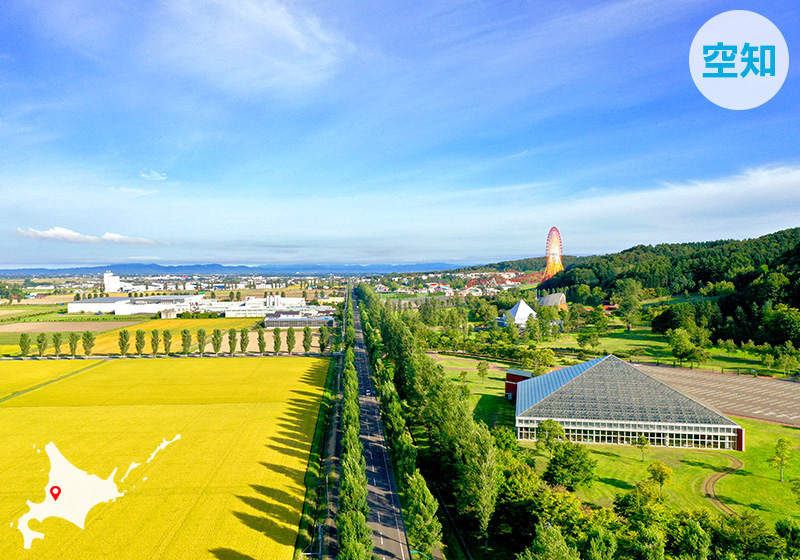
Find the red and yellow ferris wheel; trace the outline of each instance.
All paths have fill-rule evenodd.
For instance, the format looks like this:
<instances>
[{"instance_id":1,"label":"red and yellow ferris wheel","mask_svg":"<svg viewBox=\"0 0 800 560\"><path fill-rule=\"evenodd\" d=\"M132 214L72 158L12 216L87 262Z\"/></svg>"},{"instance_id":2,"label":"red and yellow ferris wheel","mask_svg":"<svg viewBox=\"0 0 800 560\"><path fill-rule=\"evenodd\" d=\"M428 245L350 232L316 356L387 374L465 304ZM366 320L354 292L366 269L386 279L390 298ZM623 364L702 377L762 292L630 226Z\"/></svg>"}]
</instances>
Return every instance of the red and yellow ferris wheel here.
<instances>
[{"instance_id":1,"label":"red and yellow ferris wheel","mask_svg":"<svg viewBox=\"0 0 800 560\"><path fill-rule=\"evenodd\" d=\"M546 248L546 268L544 273L543 280L546 280L554 276L555 274L564 270L562 262L562 243L559 230L555 226L550 229L547 239Z\"/></svg>"}]
</instances>

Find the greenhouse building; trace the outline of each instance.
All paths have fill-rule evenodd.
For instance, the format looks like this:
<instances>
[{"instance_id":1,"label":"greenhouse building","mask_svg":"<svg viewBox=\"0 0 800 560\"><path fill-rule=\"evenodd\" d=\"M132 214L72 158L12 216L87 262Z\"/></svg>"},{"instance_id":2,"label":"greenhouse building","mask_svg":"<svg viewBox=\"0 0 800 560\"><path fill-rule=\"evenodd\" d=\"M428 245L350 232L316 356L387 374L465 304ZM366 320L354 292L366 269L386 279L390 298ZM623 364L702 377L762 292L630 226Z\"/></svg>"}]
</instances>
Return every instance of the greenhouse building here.
<instances>
[{"instance_id":1,"label":"greenhouse building","mask_svg":"<svg viewBox=\"0 0 800 560\"><path fill-rule=\"evenodd\" d=\"M573 441L588 443L629 444L640 435L645 435L652 446L685 447L734 450L744 451L744 429L730 419L670 387L615 356L610 355L519 382L517 386L516 417L517 438L522 441L536 439L536 429L541 421L553 419L564 427L567 438Z\"/></svg>"}]
</instances>

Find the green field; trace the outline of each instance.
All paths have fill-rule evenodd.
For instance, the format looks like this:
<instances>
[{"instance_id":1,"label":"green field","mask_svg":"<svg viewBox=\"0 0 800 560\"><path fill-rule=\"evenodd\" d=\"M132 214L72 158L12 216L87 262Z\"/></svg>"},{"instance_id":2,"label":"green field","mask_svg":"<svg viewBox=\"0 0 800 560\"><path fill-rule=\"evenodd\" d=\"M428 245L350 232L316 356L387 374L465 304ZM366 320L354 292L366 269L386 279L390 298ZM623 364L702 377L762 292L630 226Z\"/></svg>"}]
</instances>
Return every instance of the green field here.
<instances>
[{"instance_id":1,"label":"green field","mask_svg":"<svg viewBox=\"0 0 800 560\"><path fill-rule=\"evenodd\" d=\"M800 429L752 420L732 418L746 429L746 452L727 451L721 452L687 449L663 448L650 447L645 454L646 460L642 463L640 450L631 446L589 444L593 458L598 461L596 481L590 489L581 489L577 494L586 504L610 507L616 495L632 488L635 483L647 478L647 467L653 459L659 459L672 468L675 474L673 482L663 490L670 505L679 508L706 507L718 511L705 497L702 491L703 482L709 477L729 466L731 461L724 455L738 458L745 464L741 470L722 478L716 485L717 497L734 511L753 510L770 524L787 515L800 520L800 494L793 491L790 482L780 484L778 471L767 465L767 458L773 454L778 437L787 437L793 441L795 458L785 473L786 480L800 479ZM491 368L485 384L477 376L477 360L445 355L434 355L451 379L458 381L460 371L467 371L467 384L470 389L474 417L490 425L513 425L514 405L502 397L504 392L505 368L510 367L501 362L489 361ZM547 463L547 455L542 453L537 462L537 470L542 475Z\"/></svg>"},{"instance_id":2,"label":"green field","mask_svg":"<svg viewBox=\"0 0 800 560\"><path fill-rule=\"evenodd\" d=\"M504 397L505 377L505 372L507 368L516 366L493 360L486 360L490 365L490 371L484 383L478 376L477 364L479 360L470 358L436 354L432 354L449 378L455 381L460 381L460 371L467 371L467 385L470 390L470 403L473 409L473 415L476 420L481 420L490 427L497 425L513 425L514 419L514 404Z\"/></svg>"},{"instance_id":3,"label":"green field","mask_svg":"<svg viewBox=\"0 0 800 560\"><path fill-rule=\"evenodd\" d=\"M304 478L328 364L327 358L261 358L22 362L0 362L3 375L2 396L62 377L42 387L0 402L0 436L4 445L0 459L0 558L100 558L133 559L147 558L292 559L305 492ZM26 501L41 502L45 497L49 465L43 448L51 440L74 466L105 479L116 468L115 482L126 495L111 503L98 505L89 512L84 531L59 518L30 523L30 528L46 534L44 540L35 540L31 551L26 551L15 521L27 510ZM182 438L166 448L150 463L145 462L164 438L171 439L178 433ZM141 463L123 483L121 479L132 462Z\"/></svg>"}]
</instances>

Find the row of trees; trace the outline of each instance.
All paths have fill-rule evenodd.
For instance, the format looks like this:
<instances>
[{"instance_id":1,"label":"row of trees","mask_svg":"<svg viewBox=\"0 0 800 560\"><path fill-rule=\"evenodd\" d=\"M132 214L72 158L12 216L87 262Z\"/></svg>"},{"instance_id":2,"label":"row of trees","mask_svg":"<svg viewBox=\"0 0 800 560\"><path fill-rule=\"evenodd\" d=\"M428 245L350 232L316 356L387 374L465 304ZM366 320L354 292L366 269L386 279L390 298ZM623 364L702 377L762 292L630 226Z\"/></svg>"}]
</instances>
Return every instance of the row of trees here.
<instances>
[{"instance_id":1,"label":"row of trees","mask_svg":"<svg viewBox=\"0 0 800 560\"><path fill-rule=\"evenodd\" d=\"M66 340L61 332L52 333L50 337L45 333L39 333L34 340L29 333L21 333L19 341L21 356L29 356L35 343L37 353L41 358L52 345L55 357L62 355L62 347L66 341L69 348L69 354L74 357L78 351L78 344L82 342L84 354L88 356L92 354L96 335L91 330L82 333L74 332L67 333ZM118 332L119 354L125 355L129 354L132 344L134 353L139 356L146 352L148 345L147 333L143 330L136 330L132 338L130 330L124 329ZM149 334L149 353L156 356L160 353L167 355L172 353L172 331L153 329ZM181 354L187 354L191 352L193 341L198 345L198 353L202 356L209 341L208 334L205 329L199 328L195 334L194 341L191 333L187 328L181 331ZM237 350L237 345L241 353L246 353L250 340L250 332L246 326L238 330L233 327L227 331L227 350L232 356ZM221 329L214 329L211 334L210 341L214 354L220 354L226 337ZM319 329L319 339L318 344L322 354L330 344L330 331L324 326ZM266 354L266 341L265 330L260 326L255 329L259 354ZM311 328L307 326L303 329L302 346L305 353L310 353L313 341ZM289 327L286 332L286 344L290 355L297 344L295 328ZM280 353L282 345L282 330L276 326L273 330L273 350L276 354Z\"/></svg>"},{"instance_id":2,"label":"row of trees","mask_svg":"<svg viewBox=\"0 0 800 560\"><path fill-rule=\"evenodd\" d=\"M485 424L474 420L465 394L459 385L446 377L443 370L417 346L410 330L394 310L381 304L371 287L361 284L355 289L371 319L380 327L380 348L378 352L386 367L390 367L399 398L407 403L402 408L407 423L426 437L428 445L421 457L423 468L429 478L435 480L443 493L455 500L457 512L473 521L478 536L487 543L490 522L495 511L499 483L497 455L494 439Z\"/></svg>"},{"instance_id":3,"label":"row of trees","mask_svg":"<svg viewBox=\"0 0 800 560\"><path fill-rule=\"evenodd\" d=\"M343 560L372 560L373 543L372 538L372 531L367 522L369 510L367 500L366 462L363 453L363 446L360 440L360 413L358 377L355 365L355 355L351 344L346 345L343 375L342 427L342 454L339 487L339 506L337 520L339 539L339 558ZM346 329L353 328L353 317L352 302L349 300L346 312Z\"/></svg>"},{"instance_id":4,"label":"row of trees","mask_svg":"<svg viewBox=\"0 0 800 560\"><path fill-rule=\"evenodd\" d=\"M95 342L95 333L87 330L82 333L76 332L68 332L65 340L63 334L58 332L52 333L50 338L46 333L39 333L33 342L29 333L23 333L20 335L19 344L21 355L26 358L30 353L32 348L32 343L35 342L37 355L42 357L48 349L51 342L56 357L62 355L62 346L66 342L68 349L68 353L73 357L77 356L79 343L82 344L83 351L86 356L91 355Z\"/></svg>"}]
</instances>

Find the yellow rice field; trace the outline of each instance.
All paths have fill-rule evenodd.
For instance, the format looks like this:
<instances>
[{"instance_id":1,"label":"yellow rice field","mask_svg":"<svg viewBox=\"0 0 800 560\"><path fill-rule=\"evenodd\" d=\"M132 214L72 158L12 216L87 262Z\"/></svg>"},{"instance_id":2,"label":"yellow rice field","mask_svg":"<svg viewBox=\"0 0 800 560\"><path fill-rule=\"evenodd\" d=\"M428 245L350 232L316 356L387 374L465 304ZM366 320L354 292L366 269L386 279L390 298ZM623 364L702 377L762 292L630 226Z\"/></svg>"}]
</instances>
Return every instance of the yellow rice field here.
<instances>
[{"instance_id":1,"label":"yellow rice field","mask_svg":"<svg viewBox=\"0 0 800 560\"><path fill-rule=\"evenodd\" d=\"M1 362L3 395L81 370L77 373L0 403L0 558L163 559L291 559L305 492L303 482L328 364L328 359L284 357L274 358L37 361ZM31 523L30 527L45 534L44 540L35 540L31 551L24 551L22 537L15 524L27 509L26 500L41 502L45 497L49 466L43 447L51 440L74 466L105 479L116 468L114 479L124 496L111 503L97 505L88 514L84 531L60 518ZM171 439L178 433L182 437L159 453L150 464L145 461L164 438ZM131 462L141 463L123 483L122 478Z\"/></svg>"}]
</instances>

